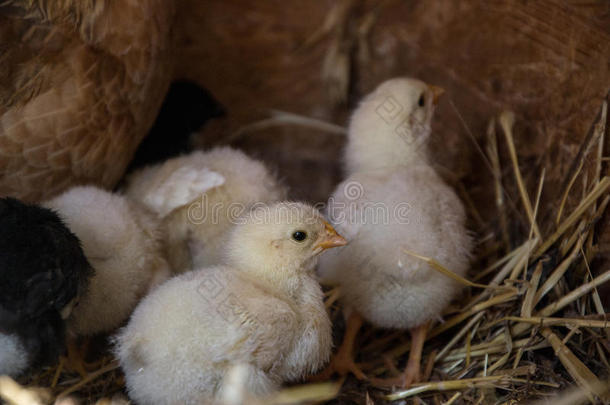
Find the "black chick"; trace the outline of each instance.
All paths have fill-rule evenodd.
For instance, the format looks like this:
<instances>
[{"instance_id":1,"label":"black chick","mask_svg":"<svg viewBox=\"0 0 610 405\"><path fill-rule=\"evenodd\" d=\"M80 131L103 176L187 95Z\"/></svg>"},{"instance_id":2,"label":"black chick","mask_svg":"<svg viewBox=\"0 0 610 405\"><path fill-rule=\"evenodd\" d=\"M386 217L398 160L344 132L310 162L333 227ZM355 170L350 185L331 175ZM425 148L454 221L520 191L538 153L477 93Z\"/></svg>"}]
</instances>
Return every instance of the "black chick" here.
<instances>
[{"instance_id":1,"label":"black chick","mask_svg":"<svg viewBox=\"0 0 610 405\"><path fill-rule=\"evenodd\" d=\"M87 282L93 271L81 248L80 242L53 211L39 206L25 204L13 198L1 198L0 206L0 374L18 375L30 366L36 366L54 362L63 350L65 333L64 321L82 291L86 288Z\"/></svg>"}]
</instances>

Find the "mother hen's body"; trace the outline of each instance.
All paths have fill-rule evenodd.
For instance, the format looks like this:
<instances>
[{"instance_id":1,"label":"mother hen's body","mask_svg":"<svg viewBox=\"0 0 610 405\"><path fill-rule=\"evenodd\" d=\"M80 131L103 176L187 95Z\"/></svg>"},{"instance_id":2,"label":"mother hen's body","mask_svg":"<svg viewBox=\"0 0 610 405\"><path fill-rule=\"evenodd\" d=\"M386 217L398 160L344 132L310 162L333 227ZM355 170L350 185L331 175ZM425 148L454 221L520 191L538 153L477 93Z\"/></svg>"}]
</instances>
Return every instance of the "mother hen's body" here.
<instances>
[{"instance_id":1,"label":"mother hen's body","mask_svg":"<svg viewBox=\"0 0 610 405\"><path fill-rule=\"evenodd\" d=\"M74 0L46 1L10 0L0 4L0 196L9 195L27 200L49 198L75 184L92 183L111 188L118 182L138 145L151 126L171 78L171 27L174 12L172 4L161 0L79 1Z\"/></svg>"}]
</instances>

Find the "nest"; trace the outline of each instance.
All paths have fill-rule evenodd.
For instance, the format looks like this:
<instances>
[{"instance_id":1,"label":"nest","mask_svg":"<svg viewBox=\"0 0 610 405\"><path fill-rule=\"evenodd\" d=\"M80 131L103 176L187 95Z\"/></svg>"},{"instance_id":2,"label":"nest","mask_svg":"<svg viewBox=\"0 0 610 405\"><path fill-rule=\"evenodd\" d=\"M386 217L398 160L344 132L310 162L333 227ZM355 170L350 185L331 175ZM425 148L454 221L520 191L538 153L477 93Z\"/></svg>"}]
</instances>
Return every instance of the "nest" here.
<instances>
[{"instance_id":1,"label":"nest","mask_svg":"<svg viewBox=\"0 0 610 405\"><path fill-rule=\"evenodd\" d=\"M522 403L555 395L560 391L569 390L554 403L607 402L610 398L609 323L598 288L610 279L610 270L596 273L591 269L598 250L598 224L610 200L610 177L603 175L608 100L603 103L565 178L558 209L554 212L541 212L540 205L545 183L545 170L540 173L534 195L525 186L513 139L514 114L505 112L490 121L485 155L493 177L498 219L493 233L481 235L469 279L460 277L433 259L408 252L440 272L464 285L466 291L429 330L424 348L422 381L404 390L381 390L351 376L338 381L298 385L286 389L259 403L292 404L319 402L334 404L366 403L377 404L407 400L411 403L450 404ZM116 361L102 349L97 354L98 368L84 378L66 371L63 362L21 382L28 386L44 388L24 388L7 379L0 380L0 391L7 398L22 395L38 397L41 403L49 403L53 399L76 395L86 403L112 403L107 399L124 392L124 381ZM407 331L384 331L369 327L364 328L357 346L357 361L369 377L392 376L405 362L410 344ZM337 304L341 292L339 288L326 291L326 305L335 324L341 325L341 310ZM300 125L321 126L319 122L302 117L280 116L280 121ZM472 218L480 217L474 205L468 203ZM516 184L514 195L508 191L506 183ZM507 150L507 159L502 159L500 151L502 144ZM238 378L234 383L239 391L241 383ZM260 402L254 398L243 403ZM323 127L336 132L336 127Z\"/></svg>"}]
</instances>

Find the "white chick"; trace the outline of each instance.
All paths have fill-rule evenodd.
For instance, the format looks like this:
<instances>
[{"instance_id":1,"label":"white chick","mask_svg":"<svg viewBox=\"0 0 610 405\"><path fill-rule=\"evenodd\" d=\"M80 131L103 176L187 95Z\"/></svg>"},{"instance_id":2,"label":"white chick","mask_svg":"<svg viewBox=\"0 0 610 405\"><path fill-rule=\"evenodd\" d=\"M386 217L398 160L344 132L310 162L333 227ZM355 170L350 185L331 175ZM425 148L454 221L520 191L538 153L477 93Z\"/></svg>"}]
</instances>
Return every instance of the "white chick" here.
<instances>
[{"instance_id":1,"label":"white chick","mask_svg":"<svg viewBox=\"0 0 610 405\"><path fill-rule=\"evenodd\" d=\"M366 378L353 361L352 353L354 340L363 318L378 327L410 330L413 338L408 365L402 376L387 382L406 387L418 378L422 349L428 322L436 318L460 289L455 281L431 268L426 262L411 255L407 251L435 259L459 275L464 275L468 269L472 242L465 225L466 217L463 205L452 189L440 178L428 162L425 149L430 133L430 124L441 89L415 79L397 78L385 82L363 100L351 117L345 159L348 178L337 187L328 204L328 213L331 223L350 240L350 245L325 255L320 263L319 272L323 281L341 285L347 321L344 342L325 374L352 371L358 378Z\"/></svg>"},{"instance_id":2,"label":"white chick","mask_svg":"<svg viewBox=\"0 0 610 405\"><path fill-rule=\"evenodd\" d=\"M144 207L121 196L90 186L74 188L43 204L58 213L74 234L80 239L83 250L95 273L89 281L88 289L80 298L67 320L68 333L73 336L88 335L111 331L127 320L141 298L150 290L167 279L171 273L165 257L158 219Z\"/></svg>"},{"instance_id":3,"label":"white chick","mask_svg":"<svg viewBox=\"0 0 610 405\"><path fill-rule=\"evenodd\" d=\"M211 266L220 263L222 249L227 233L234 221L255 203L269 203L285 199L286 190L262 163L251 158L242 152L228 147L219 147L206 152L199 151L169 160L161 164L142 169L129 177L126 192L128 196L143 203L162 218L166 234L169 261L174 271L183 272L194 268Z\"/></svg>"},{"instance_id":4,"label":"white chick","mask_svg":"<svg viewBox=\"0 0 610 405\"><path fill-rule=\"evenodd\" d=\"M0 346L3 350L0 350L0 375L4 375L17 376L27 369L30 365L28 352L22 343L20 338L16 335L0 333Z\"/></svg>"},{"instance_id":5,"label":"white chick","mask_svg":"<svg viewBox=\"0 0 610 405\"><path fill-rule=\"evenodd\" d=\"M329 360L331 345L331 325L323 303L323 294L313 271L322 250L347 244L313 207L299 203L278 203L271 206L255 208L240 219L233 229L224 247L224 257L222 265L185 273L169 280L144 299L134 312L129 323L116 338L116 353L125 374L128 393L137 404L202 404L223 398L222 380L234 366L242 365L247 371L245 391L257 396L266 394L284 381L296 380L315 372Z\"/></svg>"}]
</instances>

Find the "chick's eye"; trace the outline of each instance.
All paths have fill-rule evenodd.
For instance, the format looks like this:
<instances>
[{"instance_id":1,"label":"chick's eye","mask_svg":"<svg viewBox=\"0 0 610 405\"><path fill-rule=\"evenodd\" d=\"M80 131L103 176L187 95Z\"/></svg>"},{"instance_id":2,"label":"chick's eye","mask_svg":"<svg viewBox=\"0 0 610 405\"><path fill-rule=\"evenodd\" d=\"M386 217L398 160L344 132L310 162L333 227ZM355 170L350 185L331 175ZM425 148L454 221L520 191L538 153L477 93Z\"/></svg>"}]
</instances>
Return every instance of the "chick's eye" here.
<instances>
[{"instance_id":1,"label":"chick's eye","mask_svg":"<svg viewBox=\"0 0 610 405\"><path fill-rule=\"evenodd\" d=\"M295 231L292 236L292 238L296 241L301 242L305 240L307 236L306 232L302 231Z\"/></svg>"},{"instance_id":2,"label":"chick's eye","mask_svg":"<svg viewBox=\"0 0 610 405\"><path fill-rule=\"evenodd\" d=\"M425 98L423 93L422 93L419 98L418 103L419 106L422 107L425 105Z\"/></svg>"}]
</instances>

